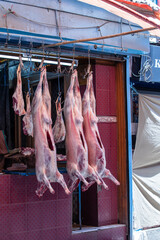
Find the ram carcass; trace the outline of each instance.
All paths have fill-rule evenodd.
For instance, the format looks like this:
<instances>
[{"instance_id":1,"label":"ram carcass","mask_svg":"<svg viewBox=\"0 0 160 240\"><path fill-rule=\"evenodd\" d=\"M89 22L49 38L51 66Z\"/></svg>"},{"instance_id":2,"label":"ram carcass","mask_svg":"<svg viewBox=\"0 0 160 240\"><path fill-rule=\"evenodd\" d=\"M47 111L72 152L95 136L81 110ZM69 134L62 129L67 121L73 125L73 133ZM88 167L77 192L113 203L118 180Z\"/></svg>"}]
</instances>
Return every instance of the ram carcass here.
<instances>
[{"instance_id":1,"label":"ram carcass","mask_svg":"<svg viewBox=\"0 0 160 240\"><path fill-rule=\"evenodd\" d=\"M56 109L57 115L56 120L54 126L52 130L54 138L55 143L57 143L61 142L65 140L66 130L65 131L65 126L62 113L61 104L61 99L59 96L56 101Z\"/></svg>"},{"instance_id":2,"label":"ram carcass","mask_svg":"<svg viewBox=\"0 0 160 240\"><path fill-rule=\"evenodd\" d=\"M88 150L83 131L82 105L78 79L77 72L75 69L72 74L71 79L70 85L67 92L64 105L64 112L66 128L66 145L67 167L67 171L69 175L70 179L69 184L69 190L72 192L78 185L80 180L84 183L87 188L88 184L88 183L85 178L89 176L95 178L93 179L99 183L100 183L98 178L94 172L94 171L88 164Z\"/></svg>"},{"instance_id":3,"label":"ram carcass","mask_svg":"<svg viewBox=\"0 0 160 240\"><path fill-rule=\"evenodd\" d=\"M97 175L102 183L103 187L107 189L108 188L105 183L104 184L103 178L108 178L112 180L116 185L120 184L116 179L106 167L106 163L105 150L101 140L97 124L98 120L96 116L96 104L93 87L93 76L91 71L87 79L87 84L85 92L83 97L82 104L82 113L84 120L83 125L84 129L84 133L88 148L88 161L90 165L95 171ZM95 181L90 179L88 186L83 185L82 188L83 191L87 190Z\"/></svg>"},{"instance_id":4,"label":"ram carcass","mask_svg":"<svg viewBox=\"0 0 160 240\"><path fill-rule=\"evenodd\" d=\"M32 101L32 109L33 125L35 145L36 167L36 173L37 179L40 185L36 191L37 196L42 196L45 191L49 189L51 193L55 193L51 185L52 182L57 182L61 184L67 194L70 193L64 180L63 175L59 172L57 168L56 155L56 150L54 140L53 140L51 124L52 124L51 118L50 107L51 106L47 80L46 77L46 68L42 68L39 84L38 85L34 97ZM42 82L43 84L43 96L42 93Z\"/></svg>"},{"instance_id":5,"label":"ram carcass","mask_svg":"<svg viewBox=\"0 0 160 240\"><path fill-rule=\"evenodd\" d=\"M16 89L12 97L13 104L13 108L15 113L20 116L25 114L26 113L24 107L24 102L22 90L21 72L21 64L18 65L17 74L17 84Z\"/></svg>"},{"instance_id":6,"label":"ram carcass","mask_svg":"<svg viewBox=\"0 0 160 240\"><path fill-rule=\"evenodd\" d=\"M22 120L23 124L23 133L26 135L32 136L33 138L33 124L31 111L30 98L29 92L27 92L26 97L26 102L27 110L25 115Z\"/></svg>"}]
</instances>

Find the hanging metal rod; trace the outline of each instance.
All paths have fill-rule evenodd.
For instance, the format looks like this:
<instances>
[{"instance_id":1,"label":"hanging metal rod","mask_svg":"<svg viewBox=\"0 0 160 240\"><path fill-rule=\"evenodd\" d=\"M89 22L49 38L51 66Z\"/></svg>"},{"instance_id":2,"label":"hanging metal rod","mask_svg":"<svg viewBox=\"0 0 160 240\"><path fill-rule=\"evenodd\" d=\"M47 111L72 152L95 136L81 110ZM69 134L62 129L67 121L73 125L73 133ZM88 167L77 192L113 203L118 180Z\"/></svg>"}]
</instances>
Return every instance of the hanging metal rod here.
<instances>
[{"instance_id":1,"label":"hanging metal rod","mask_svg":"<svg viewBox=\"0 0 160 240\"><path fill-rule=\"evenodd\" d=\"M44 46L44 48L48 48L55 47L63 45L78 43L83 42L95 41L104 39L117 37L126 35L133 34L145 31L149 31L157 29L157 27L149 27L151 28L146 28L137 30L129 31L130 32L125 32L117 34L111 35L100 37L93 38L83 39L70 41L66 41L53 44L51 44ZM43 48L41 47L43 46L39 47L39 48Z\"/></svg>"},{"instance_id":2,"label":"hanging metal rod","mask_svg":"<svg viewBox=\"0 0 160 240\"><path fill-rule=\"evenodd\" d=\"M34 58L36 57L38 61L38 58L45 58L45 60L53 61L53 60L57 61L57 57L56 53L53 54L49 53L49 52L44 54L40 51L35 51L35 49L30 51L30 53L28 53L25 49L21 49L19 50L15 48L7 48L9 49L3 48L5 49L1 48L0 49L0 55L3 55L9 58L12 54L13 59L15 56L15 59L19 59L19 55L20 55L25 58L32 57L30 58ZM63 61L64 61L68 63L72 63L72 58L69 58L61 56L60 58L62 62ZM79 60L75 59L75 62L78 66L78 61Z\"/></svg>"}]
</instances>

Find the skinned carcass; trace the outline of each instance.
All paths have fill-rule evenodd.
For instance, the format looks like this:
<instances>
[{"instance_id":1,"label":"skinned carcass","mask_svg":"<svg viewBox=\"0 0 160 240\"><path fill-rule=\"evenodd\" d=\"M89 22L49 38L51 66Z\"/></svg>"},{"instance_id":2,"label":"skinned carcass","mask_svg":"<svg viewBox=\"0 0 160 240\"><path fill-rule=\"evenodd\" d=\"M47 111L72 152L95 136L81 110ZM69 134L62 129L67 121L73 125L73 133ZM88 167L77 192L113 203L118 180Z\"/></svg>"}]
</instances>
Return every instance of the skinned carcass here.
<instances>
[{"instance_id":1,"label":"skinned carcass","mask_svg":"<svg viewBox=\"0 0 160 240\"><path fill-rule=\"evenodd\" d=\"M82 113L84 120L83 125L84 129L84 133L88 148L88 160L89 164L95 171L99 178L102 183L103 187L106 189L108 188L105 183L104 184L103 178L108 178L112 180L116 185L120 184L116 179L106 167L106 163L105 150L101 140L97 124L98 120L96 116L96 104L93 87L93 76L91 71L87 79L87 84L85 92L83 97L82 104ZM82 188L83 191L87 190L95 181L90 179L88 186L83 185Z\"/></svg>"},{"instance_id":2,"label":"skinned carcass","mask_svg":"<svg viewBox=\"0 0 160 240\"><path fill-rule=\"evenodd\" d=\"M23 124L23 133L26 135L32 136L33 138L33 124L31 110L30 101L30 97L29 92L27 92L26 97L26 102L27 110L25 115L22 120Z\"/></svg>"},{"instance_id":3,"label":"skinned carcass","mask_svg":"<svg viewBox=\"0 0 160 240\"><path fill-rule=\"evenodd\" d=\"M52 122L50 116L51 116L50 109L50 102L49 104L50 99L49 90L44 87L48 87L48 83L45 83L46 79L46 68L42 68L39 84L38 85L34 97L32 101L32 109L33 125L35 145L36 167L36 173L37 179L40 185L36 191L37 196L42 196L47 189L48 188L51 193L55 193L51 185L52 182L57 182L61 184L67 194L70 193L65 182L62 174L58 171L56 159L56 150L55 145L52 134L52 130L51 126ZM44 80L44 86L43 86L45 90L42 96L42 83Z\"/></svg>"},{"instance_id":4,"label":"skinned carcass","mask_svg":"<svg viewBox=\"0 0 160 240\"><path fill-rule=\"evenodd\" d=\"M43 92L42 94L43 102L47 112L47 114L51 121L51 98L50 94L49 89L47 78L47 76L46 67L42 67L41 69L43 72Z\"/></svg>"},{"instance_id":5,"label":"skinned carcass","mask_svg":"<svg viewBox=\"0 0 160 240\"><path fill-rule=\"evenodd\" d=\"M84 137L83 128L82 105L78 79L77 72L75 69L72 74L71 79L70 85L67 92L64 105L64 112L66 127L66 145L67 167L67 171L70 178L69 185L69 190L72 192L78 185L80 180L84 183L87 188L88 184L88 183L85 178L89 176L92 176L97 183L100 183L98 178L95 174L93 169L88 165L88 150L86 142Z\"/></svg>"},{"instance_id":6,"label":"skinned carcass","mask_svg":"<svg viewBox=\"0 0 160 240\"><path fill-rule=\"evenodd\" d=\"M13 108L15 113L20 116L25 114L26 113L24 107L24 102L22 90L21 72L21 64L18 65L17 74L17 84L16 89L12 97L13 104Z\"/></svg>"},{"instance_id":7,"label":"skinned carcass","mask_svg":"<svg viewBox=\"0 0 160 240\"><path fill-rule=\"evenodd\" d=\"M65 131L65 126L62 114L61 103L61 99L59 96L56 101L56 109L57 115L55 123L52 130L55 143L57 143L61 142L65 140L66 130Z\"/></svg>"}]
</instances>

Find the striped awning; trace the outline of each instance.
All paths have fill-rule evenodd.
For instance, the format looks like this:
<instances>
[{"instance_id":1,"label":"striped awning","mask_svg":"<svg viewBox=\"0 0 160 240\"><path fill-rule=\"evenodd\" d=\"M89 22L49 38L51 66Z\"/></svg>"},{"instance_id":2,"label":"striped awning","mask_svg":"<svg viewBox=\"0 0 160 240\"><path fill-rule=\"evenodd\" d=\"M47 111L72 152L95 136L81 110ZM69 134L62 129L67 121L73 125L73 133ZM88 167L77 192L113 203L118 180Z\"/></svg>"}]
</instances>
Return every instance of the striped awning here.
<instances>
[{"instance_id":1,"label":"striped awning","mask_svg":"<svg viewBox=\"0 0 160 240\"><path fill-rule=\"evenodd\" d=\"M160 37L160 15L159 8L157 5L157 10L146 4L142 3L137 3L124 0L79 0L79 1L92 5L102 8L114 14L138 25L145 29L145 28L156 27L156 29L151 31L150 32L151 35Z\"/></svg>"}]
</instances>

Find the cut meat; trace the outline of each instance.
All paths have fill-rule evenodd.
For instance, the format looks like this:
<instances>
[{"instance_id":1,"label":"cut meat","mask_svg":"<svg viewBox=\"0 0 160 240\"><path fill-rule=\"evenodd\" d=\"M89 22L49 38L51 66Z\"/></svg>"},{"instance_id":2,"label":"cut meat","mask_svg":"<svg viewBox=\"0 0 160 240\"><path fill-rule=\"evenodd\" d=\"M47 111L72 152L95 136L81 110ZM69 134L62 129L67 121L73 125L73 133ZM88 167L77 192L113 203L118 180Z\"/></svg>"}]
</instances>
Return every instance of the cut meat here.
<instances>
[{"instance_id":1,"label":"cut meat","mask_svg":"<svg viewBox=\"0 0 160 240\"><path fill-rule=\"evenodd\" d=\"M27 148L22 147L20 152L25 156L30 156L35 154L35 149L34 148L26 147ZM58 154L56 155L57 161L66 161L67 159L66 160L66 155Z\"/></svg>"},{"instance_id":2,"label":"cut meat","mask_svg":"<svg viewBox=\"0 0 160 240\"><path fill-rule=\"evenodd\" d=\"M57 155L57 161L67 161L66 155L58 154Z\"/></svg>"},{"instance_id":3,"label":"cut meat","mask_svg":"<svg viewBox=\"0 0 160 240\"><path fill-rule=\"evenodd\" d=\"M27 110L25 115L22 120L23 122L23 133L26 135L32 136L33 138L33 124L31 111L30 100L30 96L28 91L26 95L26 100Z\"/></svg>"},{"instance_id":4,"label":"cut meat","mask_svg":"<svg viewBox=\"0 0 160 240\"><path fill-rule=\"evenodd\" d=\"M56 150L52 134L52 130L51 126L52 122L50 116L51 116L50 109L50 102L49 104L50 99L49 90L45 88L48 88L48 83L45 84L46 78L46 68L42 68L42 70L39 83L36 90L32 103L32 109L33 125L35 145L36 167L36 174L39 185L38 189L36 191L37 196L42 196L45 191L49 189L51 193L55 193L51 185L52 182L57 182L61 184L67 194L70 193L65 182L62 173L61 175L57 168L56 154ZM42 82L44 83L44 88L43 97L42 95ZM43 81L44 77L44 82Z\"/></svg>"},{"instance_id":5,"label":"cut meat","mask_svg":"<svg viewBox=\"0 0 160 240\"><path fill-rule=\"evenodd\" d=\"M21 149L21 153L25 156L28 156L36 154L35 153L35 149L34 148L26 147L27 148L22 147Z\"/></svg>"},{"instance_id":6,"label":"cut meat","mask_svg":"<svg viewBox=\"0 0 160 240\"><path fill-rule=\"evenodd\" d=\"M55 143L57 143L61 142L65 140L66 130L65 131L65 126L62 114L61 103L61 99L59 96L56 101L56 109L57 115L55 123L53 129L52 128Z\"/></svg>"},{"instance_id":7,"label":"cut meat","mask_svg":"<svg viewBox=\"0 0 160 240\"><path fill-rule=\"evenodd\" d=\"M67 166L67 171L69 175L70 179L69 184L69 190L72 191L78 186L80 180L84 183L87 188L88 184L88 183L85 178L87 177L91 177L92 178L100 184L100 182L94 171L88 164L88 150L86 142L83 131L82 105L78 79L77 72L75 69L72 74L71 79L70 85L67 92L64 105L64 112L66 127L66 144Z\"/></svg>"},{"instance_id":8,"label":"cut meat","mask_svg":"<svg viewBox=\"0 0 160 240\"><path fill-rule=\"evenodd\" d=\"M104 184L103 178L108 178L112 180L116 185L120 184L116 179L106 167L106 163L105 150L101 140L97 124L98 120L96 116L96 103L94 94L93 85L92 78L93 80L92 72L89 73L87 80L87 84L85 92L83 97L82 106L83 106L82 111L84 120L83 124L84 128L84 133L88 148L88 160L89 164L94 170L96 174L100 180L102 185L106 189L108 188L105 183ZM87 190L95 181L91 179L90 178L89 185L87 186L83 185L82 188L83 191Z\"/></svg>"},{"instance_id":9,"label":"cut meat","mask_svg":"<svg viewBox=\"0 0 160 240\"><path fill-rule=\"evenodd\" d=\"M22 89L21 73L21 64L19 64L17 71L17 84L16 89L12 97L13 102L13 106L14 112L20 116L25 114L26 113L24 107L24 103Z\"/></svg>"}]
</instances>

